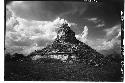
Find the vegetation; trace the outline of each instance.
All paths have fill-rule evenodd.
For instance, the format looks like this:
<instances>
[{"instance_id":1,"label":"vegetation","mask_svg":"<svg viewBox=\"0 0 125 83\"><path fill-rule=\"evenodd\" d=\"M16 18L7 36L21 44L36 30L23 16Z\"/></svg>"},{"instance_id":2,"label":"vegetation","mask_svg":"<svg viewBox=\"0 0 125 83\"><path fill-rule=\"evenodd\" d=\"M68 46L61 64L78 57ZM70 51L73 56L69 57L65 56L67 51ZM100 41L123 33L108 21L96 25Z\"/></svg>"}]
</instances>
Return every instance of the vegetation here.
<instances>
[{"instance_id":1,"label":"vegetation","mask_svg":"<svg viewBox=\"0 0 125 83\"><path fill-rule=\"evenodd\" d=\"M45 60L40 59L40 60L33 62L24 61L22 62L14 62L12 61L5 63L5 80L7 81L11 80L15 81L16 80L21 81L25 80L26 81L49 81L53 80L58 81L79 81L77 80L82 81L122 81L121 76L122 76L120 70L120 65L116 63L111 63L106 65L102 67L98 67L84 64L85 63L72 63L74 64L66 63L62 63L58 61L57 60L53 61L49 59L48 58L48 62Z\"/></svg>"}]
</instances>

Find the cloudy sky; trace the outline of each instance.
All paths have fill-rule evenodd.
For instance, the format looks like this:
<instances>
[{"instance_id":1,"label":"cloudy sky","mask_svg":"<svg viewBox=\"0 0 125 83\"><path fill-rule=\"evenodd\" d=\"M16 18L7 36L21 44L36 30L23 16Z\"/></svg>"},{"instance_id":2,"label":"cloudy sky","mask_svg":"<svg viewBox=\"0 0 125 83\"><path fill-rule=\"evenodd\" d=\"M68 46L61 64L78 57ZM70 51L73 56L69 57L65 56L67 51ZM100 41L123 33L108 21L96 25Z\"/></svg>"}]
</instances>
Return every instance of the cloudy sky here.
<instances>
[{"instance_id":1,"label":"cloudy sky","mask_svg":"<svg viewBox=\"0 0 125 83\"><path fill-rule=\"evenodd\" d=\"M112 2L112 0L107 3L108 2L96 2L90 3L70 1L22 1L18 1L8 2L6 5L6 34L5 43L6 51L9 52L13 53L15 52L27 54L36 49L41 49L52 42L56 36L56 31L57 33L58 28L62 23L67 22L71 28L76 34L77 39L78 39L83 42L84 42L101 53L105 54L105 52L110 53L120 53L121 41L121 22L120 17L121 19L121 14L122 2L114 0L116 1Z\"/></svg>"}]
</instances>

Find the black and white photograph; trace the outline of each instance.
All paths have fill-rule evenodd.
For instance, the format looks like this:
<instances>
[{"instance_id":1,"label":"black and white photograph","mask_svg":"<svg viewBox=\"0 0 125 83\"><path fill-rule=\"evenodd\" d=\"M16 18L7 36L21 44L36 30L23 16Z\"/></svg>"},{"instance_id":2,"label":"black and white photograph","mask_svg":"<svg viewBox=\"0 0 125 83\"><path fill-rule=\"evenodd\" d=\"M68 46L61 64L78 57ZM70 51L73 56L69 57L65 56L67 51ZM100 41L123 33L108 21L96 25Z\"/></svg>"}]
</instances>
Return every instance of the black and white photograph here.
<instances>
[{"instance_id":1,"label":"black and white photograph","mask_svg":"<svg viewBox=\"0 0 125 83\"><path fill-rule=\"evenodd\" d=\"M123 32L124 26L124 0L66 0L58 0L60 1L55 0L45 1L46 0L37 1L33 0L29 1L17 1L5 0L4 3L4 63L4 81L54 81L91 82L124 82L124 61L123 50L124 50L123 46L124 30Z\"/></svg>"}]
</instances>

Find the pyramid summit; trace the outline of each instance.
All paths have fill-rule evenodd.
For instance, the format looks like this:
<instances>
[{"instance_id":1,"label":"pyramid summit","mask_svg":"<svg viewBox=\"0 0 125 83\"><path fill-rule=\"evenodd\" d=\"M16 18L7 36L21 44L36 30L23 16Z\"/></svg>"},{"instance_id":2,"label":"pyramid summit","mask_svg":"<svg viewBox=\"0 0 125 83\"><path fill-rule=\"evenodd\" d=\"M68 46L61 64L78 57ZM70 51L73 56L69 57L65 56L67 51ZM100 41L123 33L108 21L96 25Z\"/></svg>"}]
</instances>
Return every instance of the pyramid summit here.
<instances>
[{"instance_id":1,"label":"pyramid summit","mask_svg":"<svg viewBox=\"0 0 125 83\"><path fill-rule=\"evenodd\" d=\"M57 36L58 37L54 40L59 40L61 42L71 42L76 40L75 34L76 33L72 31L68 25L69 24L63 24L58 31Z\"/></svg>"}]
</instances>

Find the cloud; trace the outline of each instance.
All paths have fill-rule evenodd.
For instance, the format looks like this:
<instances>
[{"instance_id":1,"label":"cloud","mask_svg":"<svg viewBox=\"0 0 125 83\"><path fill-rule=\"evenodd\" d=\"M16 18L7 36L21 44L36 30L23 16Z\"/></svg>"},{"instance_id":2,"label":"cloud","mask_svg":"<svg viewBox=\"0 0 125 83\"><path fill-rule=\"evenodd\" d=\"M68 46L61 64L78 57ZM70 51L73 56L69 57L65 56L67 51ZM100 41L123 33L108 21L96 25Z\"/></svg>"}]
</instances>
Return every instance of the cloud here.
<instances>
[{"instance_id":1,"label":"cloud","mask_svg":"<svg viewBox=\"0 0 125 83\"><path fill-rule=\"evenodd\" d=\"M84 29L82 33L77 35L76 36L77 39L85 43L87 41L88 31L88 27L86 26L84 26Z\"/></svg>"},{"instance_id":2,"label":"cloud","mask_svg":"<svg viewBox=\"0 0 125 83\"><path fill-rule=\"evenodd\" d=\"M97 27L104 27L106 25L102 23L103 24L99 24L95 26Z\"/></svg>"},{"instance_id":3,"label":"cloud","mask_svg":"<svg viewBox=\"0 0 125 83\"><path fill-rule=\"evenodd\" d=\"M9 8L6 8L6 20L10 19L11 16L12 18L12 14L10 10L9 12Z\"/></svg>"},{"instance_id":4,"label":"cloud","mask_svg":"<svg viewBox=\"0 0 125 83\"><path fill-rule=\"evenodd\" d=\"M97 28L104 27L105 26L105 22L104 21L100 19L95 17L96 18L87 18L88 21L93 22L96 26Z\"/></svg>"},{"instance_id":5,"label":"cloud","mask_svg":"<svg viewBox=\"0 0 125 83\"><path fill-rule=\"evenodd\" d=\"M103 42L103 44L109 46L111 49L117 47L121 47L121 26L119 25L117 25L109 29L105 29L106 33L106 37L107 41Z\"/></svg>"},{"instance_id":6,"label":"cloud","mask_svg":"<svg viewBox=\"0 0 125 83\"><path fill-rule=\"evenodd\" d=\"M106 37L110 42L111 39L119 34L120 36L121 30L121 25L119 24L117 25L116 25L113 27L108 29L104 29L104 30L106 33Z\"/></svg>"},{"instance_id":7,"label":"cloud","mask_svg":"<svg viewBox=\"0 0 125 83\"><path fill-rule=\"evenodd\" d=\"M53 2L43 1L13 1L12 3L7 6L10 6L13 11L14 11L16 15L22 18L28 19L31 20L48 21L52 20L51 21L55 19L57 17L64 17L68 15L69 16L70 14L70 16L78 14L76 15L79 16L83 15L83 14L87 9L87 5L83 3L79 2L70 2L60 1L62 2L58 1Z\"/></svg>"},{"instance_id":8,"label":"cloud","mask_svg":"<svg viewBox=\"0 0 125 83\"><path fill-rule=\"evenodd\" d=\"M100 22L101 21L97 18L87 18L87 20L91 22L96 23Z\"/></svg>"},{"instance_id":9,"label":"cloud","mask_svg":"<svg viewBox=\"0 0 125 83\"><path fill-rule=\"evenodd\" d=\"M48 44L52 42L56 37L57 33L56 32L59 27L64 23L68 23L69 26L75 25L75 23L70 23L63 19L59 18L59 17L52 21L42 21L30 20L30 21L26 19L21 18L15 15L13 11L11 11L12 13L12 15L6 23L6 29L5 46L6 48L11 47L10 49L14 49L15 51L15 47L18 48L19 46L19 48L23 47L22 48L21 52L19 49L19 52L26 53L27 50L28 52L28 53L34 50L34 48L39 48L43 47L42 48L46 46L46 44ZM29 48L29 52L28 50ZM23 52L24 51L26 52Z\"/></svg>"},{"instance_id":10,"label":"cloud","mask_svg":"<svg viewBox=\"0 0 125 83\"><path fill-rule=\"evenodd\" d=\"M120 24L116 25L111 28L105 29L104 30L105 33L106 31L105 38L99 39L94 40L96 41L90 40L89 39L87 43L99 52L108 55L106 54L116 53L120 54L121 52L121 28Z\"/></svg>"},{"instance_id":11,"label":"cloud","mask_svg":"<svg viewBox=\"0 0 125 83\"><path fill-rule=\"evenodd\" d=\"M12 4L12 5L16 6L14 5L20 5L24 2L22 1L13 1Z\"/></svg>"},{"instance_id":12,"label":"cloud","mask_svg":"<svg viewBox=\"0 0 125 83\"><path fill-rule=\"evenodd\" d=\"M98 19L96 18L88 18L89 21L96 21Z\"/></svg>"}]
</instances>

